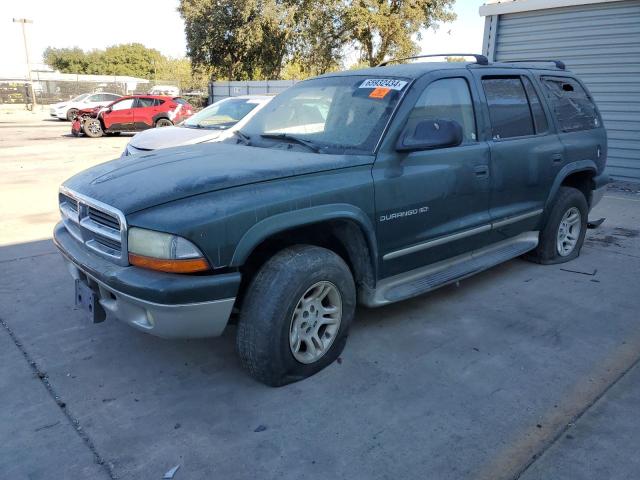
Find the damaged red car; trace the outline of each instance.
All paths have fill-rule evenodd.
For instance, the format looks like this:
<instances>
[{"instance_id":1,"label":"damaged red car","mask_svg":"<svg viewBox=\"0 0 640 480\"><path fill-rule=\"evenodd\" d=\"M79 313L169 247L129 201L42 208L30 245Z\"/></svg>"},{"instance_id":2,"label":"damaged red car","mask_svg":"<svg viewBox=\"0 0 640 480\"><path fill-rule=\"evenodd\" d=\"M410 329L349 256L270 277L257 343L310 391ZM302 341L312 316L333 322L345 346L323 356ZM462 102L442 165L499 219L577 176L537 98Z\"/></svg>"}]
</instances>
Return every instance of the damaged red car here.
<instances>
[{"instance_id":1,"label":"damaged red car","mask_svg":"<svg viewBox=\"0 0 640 480\"><path fill-rule=\"evenodd\" d=\"M76 136L84 134L90 137L100 137L104 135L116 135L122 132L133 132L158 127L170 126L181 122L193 114L193 107L183 99L179 97L148 95L137 95L123 97L107 105L79 111L77 116L72 125L72 134Z\"/></svg>"}]
</instances>

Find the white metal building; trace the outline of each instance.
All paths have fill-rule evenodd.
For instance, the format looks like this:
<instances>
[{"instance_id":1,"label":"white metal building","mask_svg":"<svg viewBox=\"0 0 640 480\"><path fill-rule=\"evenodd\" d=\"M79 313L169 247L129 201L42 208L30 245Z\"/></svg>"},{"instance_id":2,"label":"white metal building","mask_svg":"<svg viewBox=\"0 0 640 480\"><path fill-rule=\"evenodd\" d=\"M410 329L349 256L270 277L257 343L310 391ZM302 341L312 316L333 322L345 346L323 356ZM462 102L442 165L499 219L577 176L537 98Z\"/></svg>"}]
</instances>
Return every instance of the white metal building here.
<instances>
[{"instance_id":1,"label":"white metal building","mask_svg":"<svg viewBox=\"0 0 640 480\"><path fill-rule=\"evenodd\" d=\"M630 180L640 180L640 0L498 0L489 0L480 9L480 15L486 17L483 45L483 53L493 61L524 59L557 59L565 62L568 69L578 74L592 93L601 111L609 139L608 173L613 177Z\"/></svg>"}]
</instances>

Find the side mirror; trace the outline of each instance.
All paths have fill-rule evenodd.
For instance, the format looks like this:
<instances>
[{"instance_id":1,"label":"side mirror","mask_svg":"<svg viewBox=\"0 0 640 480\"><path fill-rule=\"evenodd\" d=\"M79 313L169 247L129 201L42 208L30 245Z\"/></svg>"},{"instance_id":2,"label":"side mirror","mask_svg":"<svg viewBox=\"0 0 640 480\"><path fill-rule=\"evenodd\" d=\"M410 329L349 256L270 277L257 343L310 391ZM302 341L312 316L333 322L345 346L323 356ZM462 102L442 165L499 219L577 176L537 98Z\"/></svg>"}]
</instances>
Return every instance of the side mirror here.
<instances>
[{"instance_id":1,"label":"side mirror","mask_svg":"<svg viewBox=\"0 0 640 480\"><path fill-rule=\"evenodd\" d=\"M427 120L417 119L409 120L396 143L396 151L407 152L457 146L461 144L463 140L463 133L461 125L457 121L438 119L431 119Z\"/></svg>"}]
</instances>

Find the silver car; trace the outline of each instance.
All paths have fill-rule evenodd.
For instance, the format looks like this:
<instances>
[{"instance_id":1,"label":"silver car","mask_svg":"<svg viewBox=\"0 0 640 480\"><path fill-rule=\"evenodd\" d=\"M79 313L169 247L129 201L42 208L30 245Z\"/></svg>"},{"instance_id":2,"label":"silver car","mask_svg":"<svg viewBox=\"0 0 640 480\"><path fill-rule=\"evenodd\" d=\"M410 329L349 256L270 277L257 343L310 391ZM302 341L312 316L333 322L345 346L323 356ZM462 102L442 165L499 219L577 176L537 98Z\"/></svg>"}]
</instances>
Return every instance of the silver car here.
<instances>
[{"instance_id":1,"label":"silver car","mask_svg":"<svg viewBox=\"0 0 640 480\"><path fill-rule=\"evenodd\" d=\"M221 141L232 136L234 132L240 129L274 97L263 95L248 95L223 99L207 107L176 126L145 130L134 136L124 150L123 156L130 156L159 149L200 143Z\"/></svg>"}]
</instances>

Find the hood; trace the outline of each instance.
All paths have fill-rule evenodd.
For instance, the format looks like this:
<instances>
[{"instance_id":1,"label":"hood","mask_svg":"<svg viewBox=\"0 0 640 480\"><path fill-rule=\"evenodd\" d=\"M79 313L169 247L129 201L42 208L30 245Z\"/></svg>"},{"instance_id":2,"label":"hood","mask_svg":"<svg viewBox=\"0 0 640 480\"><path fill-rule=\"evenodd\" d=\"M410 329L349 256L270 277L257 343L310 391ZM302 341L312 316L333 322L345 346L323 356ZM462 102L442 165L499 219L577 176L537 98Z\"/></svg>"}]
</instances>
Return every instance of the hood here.
<instances>
[{"instance_id":1,"label":"hood","mask_svg":"<svg viewBox=\"0 0 640 480\"><path fill-rule=\"evenodd\" d=\"M243 185L299 175L325 171L372 163L374 156L338 155L318 154L295 149L262 148L222 143L205 143L192 146L166 149L133 157L124 157L88 169L67 180L63 185L77 192L117 208L127 214L165 203L195 195Z\"/></svg>"},{"instance_id":2,"label":"hood","mask_svg":"<svg viewBox=\"0 0 640 480\"><path fill-rule=\"evenodd\" d=\"M150 129L137 134L131 139L130 144L133 147L145 150L152 150L187 145L209 141L219 137L223 130L201 129L173 126L175 127L165 127L157 129Z\"/></svg>"}]
</instances>

